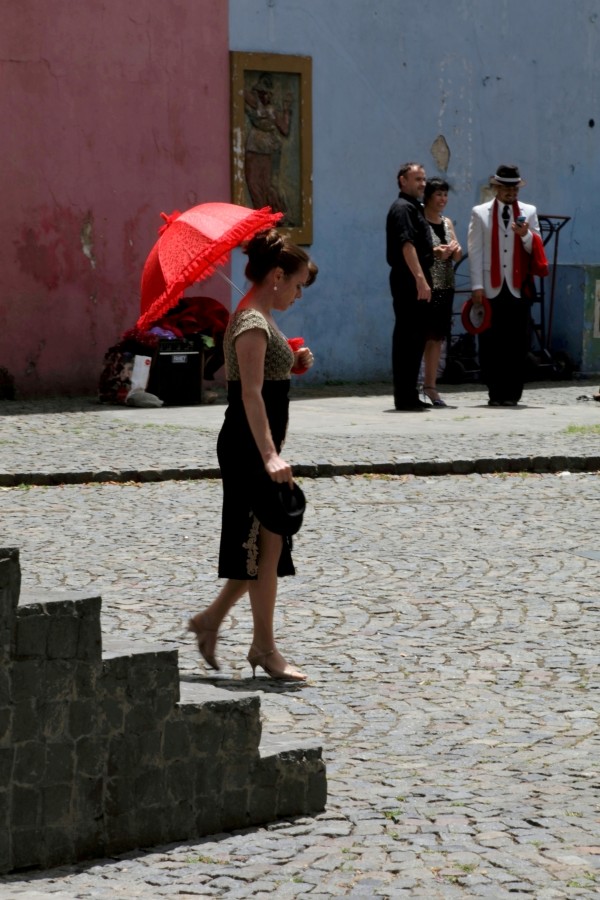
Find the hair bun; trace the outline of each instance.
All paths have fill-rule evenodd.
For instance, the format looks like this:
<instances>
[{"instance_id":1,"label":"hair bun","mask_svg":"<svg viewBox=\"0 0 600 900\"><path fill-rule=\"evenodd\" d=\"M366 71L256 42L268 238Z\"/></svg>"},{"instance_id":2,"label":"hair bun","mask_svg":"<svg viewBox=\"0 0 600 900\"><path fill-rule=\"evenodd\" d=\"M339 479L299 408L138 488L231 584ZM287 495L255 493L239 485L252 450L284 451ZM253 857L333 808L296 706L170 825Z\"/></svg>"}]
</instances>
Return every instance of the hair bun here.
<instances>
[{"instance_id":1,"label":"hair bun","mask_svg":"<svg viewBox=\"0 0 600 900\"><path fill-rule=\"evenodd\" d=\"M274 227L269 230L259 233L256 237L262 239L262 245L261 250L271 258L277 258L284 248L284 241L281 235Z\"/></svg>"},{"instance_id":2,"label":"hair bun","mask_svg":"<svg viewBox=\"0 0 600 900\"><path fill-rule=\"evenodd\" d=\"M306 252L291 242L288 236L283 235L275 227L260 232L247 242L243 249L248 258L245 273L246 277L255 284L261 283L268 273L268 272L280 266L287 277L304 264L308 266L310 259ZM316 276L316 267L314 267L314 274L308 270L312 282Z\"/></svg>"},{"instance_id":3,"label":"hair bun","mask_svg":"<svg viewBox=\"0 0 600 900\"><path fill-rule=\"evenodd\" d=\"M284 249L284 243L283 239L279 233L274 227L257 233L243 245L243 252L247 255L265 255L278 254Z\"/></svg>"}]
</instances>

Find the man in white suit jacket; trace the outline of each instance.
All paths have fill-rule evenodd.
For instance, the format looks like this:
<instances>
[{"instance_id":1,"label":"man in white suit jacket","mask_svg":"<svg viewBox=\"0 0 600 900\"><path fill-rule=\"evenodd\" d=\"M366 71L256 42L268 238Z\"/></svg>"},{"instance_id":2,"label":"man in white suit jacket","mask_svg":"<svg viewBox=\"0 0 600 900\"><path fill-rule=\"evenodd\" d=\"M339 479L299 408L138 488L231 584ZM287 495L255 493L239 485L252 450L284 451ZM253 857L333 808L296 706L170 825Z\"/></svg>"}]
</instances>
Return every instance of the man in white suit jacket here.
<instances>
[{"instance_id":1,"label":"man in white suit jacket","mask_svg":"<svg viewBox=\"0 0 600 900\"><path fill-rule=\"evenodd\" d=\"M473 303L481 303L485 295L490 304L492 313L490 327L479 335L479 356L482 378L489 388L489 406L516 406L522 395L527 354L529 347L529 301L521 296L521 289L529 268L528 259L532 252L535 234L540 238L539 225L535 206L517 202L519 189L524 183L516 166L501 165L491 180L496 196L493 200L473 208L468 233L468 253Z\"/></svg>"}]
</instances>

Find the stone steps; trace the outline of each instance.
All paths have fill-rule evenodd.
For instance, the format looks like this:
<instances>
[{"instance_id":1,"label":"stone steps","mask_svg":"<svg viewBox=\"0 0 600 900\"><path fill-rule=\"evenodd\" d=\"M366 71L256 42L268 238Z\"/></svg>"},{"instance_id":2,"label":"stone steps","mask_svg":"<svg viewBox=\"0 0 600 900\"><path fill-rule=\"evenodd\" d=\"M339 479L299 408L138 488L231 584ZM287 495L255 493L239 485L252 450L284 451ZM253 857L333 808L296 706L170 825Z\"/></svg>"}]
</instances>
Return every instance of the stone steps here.
<instances>
[{"instance_id":1,"label":"stone steps","mask_svg":"<svg viewBox=\"0 0 600 900\"><path fill-rule=\"evenodd\" d=\"M18 550L0 550L0 872L35 866L44 867L266 823L275 819L321 811L326 803L326 773L317 743L262 739L259 695L249 692L233 693L203 682L180 682L177 651L158 644L131 643L101 638L99 597L53 593L21 595Z\"/></svg>"}]
</instances>

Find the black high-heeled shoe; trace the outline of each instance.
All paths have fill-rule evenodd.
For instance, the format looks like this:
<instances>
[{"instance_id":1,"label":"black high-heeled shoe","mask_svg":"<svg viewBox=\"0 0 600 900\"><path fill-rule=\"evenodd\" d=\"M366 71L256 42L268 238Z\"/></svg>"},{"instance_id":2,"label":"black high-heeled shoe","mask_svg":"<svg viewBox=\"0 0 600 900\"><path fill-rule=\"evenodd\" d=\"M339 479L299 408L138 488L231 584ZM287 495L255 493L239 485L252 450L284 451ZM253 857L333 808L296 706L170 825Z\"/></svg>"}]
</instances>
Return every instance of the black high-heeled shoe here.
<instances>
[{"instance_id":1,"label":"black high-heeled shoe","mask_svg":"<svg viewBox=\"0 0 600 900\"><path fill-rule=\"evenodd\" d=\"M220 666L215 657L214 652L216 644L218 629L211 629L204 627L199 623L194 620L202 616L190 619L188 623L188 630L196 635L198 649L200 654L209 667L220 672Z\"/></svg>"},{"instance_id":2,"label":"black high-heeled shoe","mask_svg":"<svg viewBox=\"0 0 600 900\"><path fill-rule=\"evenodd\" d=\"M278 669L267 661L275 652L274 648L265 652L261 652L253 644L250 648L247 659L252 668L253 675L253 679L256 677L255 672L257 666L261 667L269 677L275 680L282 680L298 682L302 682L307 680L307 676L298 670L293 669L284 659L284 668Z\"/></svg>"},{"instance_id":3,"label":"black high-heeled shoe","mask_svg":"<svg viewBox=\"0 0 600 900\"><path fill-rule=\"evenodd\" d=\"M436 388L429 386L423 386L423 394L431 401L433 408L447 408L447 404L440 396Z\"/></svg>"}]
</instances>

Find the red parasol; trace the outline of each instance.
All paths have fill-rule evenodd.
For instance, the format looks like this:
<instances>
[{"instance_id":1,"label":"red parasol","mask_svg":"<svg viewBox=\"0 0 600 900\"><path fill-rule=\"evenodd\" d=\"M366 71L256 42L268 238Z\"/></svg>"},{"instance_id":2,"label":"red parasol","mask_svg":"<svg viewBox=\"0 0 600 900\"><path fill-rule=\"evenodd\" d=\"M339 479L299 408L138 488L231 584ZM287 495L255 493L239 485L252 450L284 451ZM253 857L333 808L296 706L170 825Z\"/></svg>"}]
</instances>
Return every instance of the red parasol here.
<instances>
[{"instance_id":1,"label":"red parasol","mask_svg":"<svg viewBox=\"0 0 600 900\"><path fill-rule=\"evenodd\" d=\"M185 288L214 274L216 268L227 260L230 251L262 230L274 226L282 217L283 213L275 213L268 207L258 210L221 202L200 204L182 213L175 211L169 216L160 213L165 222L159 231L160 236L147 258L142 275L141 290L141 314L136 324L138 329L147 329L181 299Z\"/></svg>"}]
</instances>

